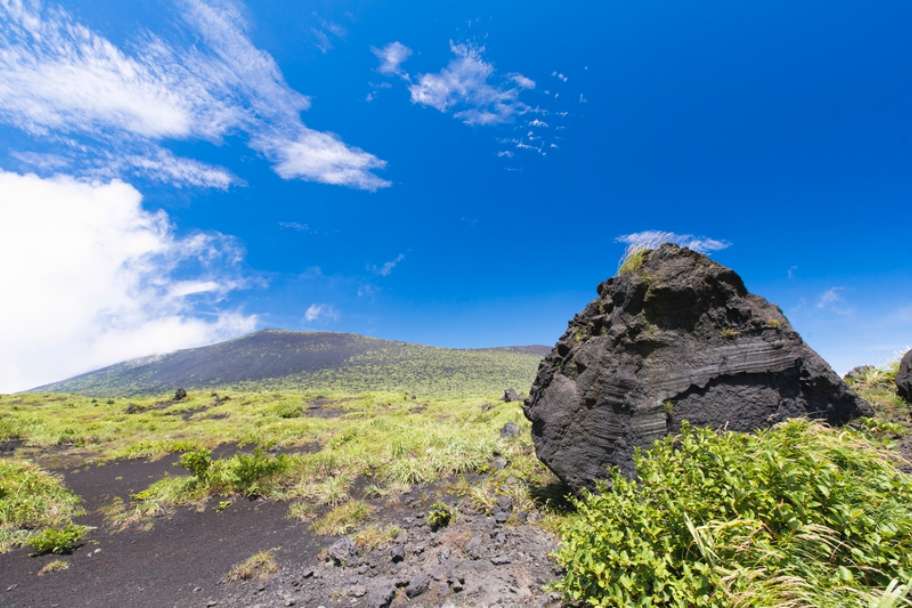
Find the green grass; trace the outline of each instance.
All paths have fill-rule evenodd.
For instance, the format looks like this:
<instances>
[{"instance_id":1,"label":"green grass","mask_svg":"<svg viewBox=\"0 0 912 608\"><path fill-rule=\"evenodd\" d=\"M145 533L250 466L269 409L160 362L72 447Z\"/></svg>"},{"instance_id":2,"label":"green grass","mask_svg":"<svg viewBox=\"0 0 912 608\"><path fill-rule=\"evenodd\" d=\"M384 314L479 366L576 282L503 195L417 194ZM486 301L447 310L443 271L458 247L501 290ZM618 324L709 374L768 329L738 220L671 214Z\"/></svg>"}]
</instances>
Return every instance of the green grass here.
<instances>
[{"instance_id":1,"label":"green grass","mask_svg":"<svg viewBox=\"0 0 912 608\"><path fill-rule=\"evenodd\" d=\"M256 553L244 561L234 566L225 577L226 582L231 582L246 581L255 579L262 580L268 580L272 575L278 571L278 565L272 550L265 550Z\"/></svg>"},{"instance_id":2,"label":"green grass","mask_svg":"<svg viewBox=\"0 0 912 608\"><path fill-rule=\"evenodd\" d=\"M231 398L214 406L210 391L191 391L186 400L165 408L150 407L164 397L99 400L81 396L25 394L0 398L0 440L16 436L25 443L16 455L22 457L54 447L55 458L73 458L80 464L132 457L155 458L179 451L183 464L127 501L110 503L105 510L114 529L135 525L143 526L179 507L206 508L210 497L228 498L236 494L256 495L298 503L296 517L308 520L349 500L354 481L361 478L372 496L391 500L412 486L489 470L495 452L505 455L512 464L506 474L524 467L541 476L548 475L534 457L528 427L519 405L499 401L505 382L491 381L486 392L419 398L408 392L338 392L327 389L289 391L219 392ZM237 444L250 453L215 460L210 452L221 444ZM498 429L512 421L526 431L517 439L501 439ZM323 409L339 412L334 418L309 415L308 405L320 397ZM284 414L291 408L298 408L303 415L288 418ZM287 454L271 454L257 449L283 451Z\"/></svg>"},{"instance_id":3,"label":"green grass","mask_svg":"<svg viewBox=\"0 0 912 608\"><path fill-rule=\"evenodd\" d=\"M645 260L646 255L649 253L650 249L641 248L629 252L623 260L618 270L618 275L623 275L635 272L640 268Z\"/></svg>"},{"instance_id":4,"label":"green grass","mask_svg":"<svg viewBox=\"0 0 912 608\"><path fill-rule=\"evenodd\" d=\"M34 542L39 544L36 550L45 549L45 541L49 541L51 549L57 546L60 532L72 531L72 518L82 514L79 498L64 487L60 479L48 473L32 463L0 458L0 553Z\"/></svg>"},{"instance_id":5,"label":"green grass","mask_svg":"<svg viewBox=\"0 0 912 608\"><path fill-rule=\"evenodd\" d=\"M836 430L803 420L793 420L754 435L685 428L679 438L667 438L636 458L639 481L630 481L617 473L606 486L575 501L577 512L565 525L558 559L568 572L558 587L570 601L593 606L809 607L834 608L891 605L883 594L907 595L912 575L912 477L897 471L898 455L851 429Z\"/></svg>"},{"instance_id":6,"label":"green grass","mask_svg":"<svg viewBox=\"0 0 912 608\"><path fill-rule=\"evenodd\" d=\"M79 546L88 529L86 526L81 526L70 523L61 528L44 528L29 537L26 543L38 554L52 553L61 554L70 553Z\"/></svg>"}]
</instances>

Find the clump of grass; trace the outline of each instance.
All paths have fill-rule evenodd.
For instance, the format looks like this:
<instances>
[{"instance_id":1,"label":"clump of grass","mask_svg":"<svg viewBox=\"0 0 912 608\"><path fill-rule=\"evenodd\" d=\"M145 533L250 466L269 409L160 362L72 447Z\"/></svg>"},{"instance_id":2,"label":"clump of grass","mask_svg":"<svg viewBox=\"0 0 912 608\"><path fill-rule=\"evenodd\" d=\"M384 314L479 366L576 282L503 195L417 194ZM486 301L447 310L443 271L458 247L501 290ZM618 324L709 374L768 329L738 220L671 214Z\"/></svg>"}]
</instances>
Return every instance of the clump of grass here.
<instances>
[{"instance_id":1,"label":"clump of grass","mask_svg":"<svg viewBox=\"0 0 912 608\"><path fill-rule=\"evenodd\" d=\"M646 257L650 250L645 248L641 248L628 251L618 270L618 275L623 275L635 272L643 265Z\"/></svg>"},{"instance_id":2,"label":"clump of grass","mask_svg":"<svg viewBox=\"0 0 912 608\"><path fill-rule=\"evenodd\" d=\"M367 551L373 550L384 546L394 541L401 531L400 528L394 525L381 526L375 525L369 525L355 534L354 539L355 544L360 548Z\"/></svg>"},{"instance_id":3,"label":"clump of grass","mask_svg":"<svg viewBox=\"0 0 912 608\"><path fill-rule=\"evenodd\" d=\"M244 561L233 566L224 579L229 582L246 581L255 579L262 580L266 580L278 571L278 565L275 559L274 550L265 550L256 553Z\"/></svg>"},{"instance_id":4,"label":"clump of grass","mask_svg":"<svg viewBox=\"0 0 912 608\"><path fill-rule=\"evenodd\" d=\"M47 529L67 529L72 523L72 518L83 514L79 497L67 489L59 478L44 471L38 466L28 462L8 459L0 459L0 554L27 543L34 536Z\"/></svg>"},{"instance_id":5,"label":"clump of grass","mask_svg":"<svg viewBox=\"0 0 912 608\"><path fill-rule=\"evenodd\" d=\"M278 417L286 419L302 417L304 410L302 404L292 403L282 403L275 408L275 412Z\"/></svg>"},{"instance_id":6,"label":"clump of grass","mask_svg":"<svg viewBox=\"0 0 912 608\"><path fill-rule=\"evenodd\" d=\"M47 563L37 572L37 576L43 576L50 573L67 570L69 567L69 563L63 560L55 559Z\"/></svg>"},{"instance_id":7,"label":"clump of grass","mask_svg":"<svg viewBox=\"0 0 912 608\"><path fill-rule=\"evenodd\" d=\"M45 528L30 536L27 541L30 547L38 554L52 553L59 554L70 553L81 544L82 539L88 530L87 526L82 526L71 523L61 528Z\"/></svg>"},{"instance_id":8,"label":"clump of grass","mask_svg":"<svg viewBox=\"0 0 912 608\"><path fill-rule=\"evenodd\" d=\"M332 509L313 523L312 528L317 534L326 535L344 535L352 532L368 518L373 511L373 507L362 501L352 499Z\"/></svg>"},{"instance_id":9,"label":"clump of grass","mask_svg":"<svg viewBox=\"0 0 912 608\"><path fill-rule=\"evenodd\" d=\"M832 608L905 605L909 589L897 585L912 578L912 478L896 469L896 456L851 430L836 430L803 420L794 420L752 435L683 427L681 437L662 440L647 452L635 456L639 480L632 481L617 473L596 491L574 501L578 512L563 529L563 543L556 557L567 573L557 586L570 602L594 606L810 607Z\"/></svg>"},{"instance_id":10,"label":"clump of grass","mask_svg":"<svg viewBox=\"0 0 912 608\"><path fill-rule=\"evenodd\" d=\"M434 532L448 526L453 517L453 511L448 505L442 502L435 502L426 515L426 522Z\"/></svg>"}]
</instances>

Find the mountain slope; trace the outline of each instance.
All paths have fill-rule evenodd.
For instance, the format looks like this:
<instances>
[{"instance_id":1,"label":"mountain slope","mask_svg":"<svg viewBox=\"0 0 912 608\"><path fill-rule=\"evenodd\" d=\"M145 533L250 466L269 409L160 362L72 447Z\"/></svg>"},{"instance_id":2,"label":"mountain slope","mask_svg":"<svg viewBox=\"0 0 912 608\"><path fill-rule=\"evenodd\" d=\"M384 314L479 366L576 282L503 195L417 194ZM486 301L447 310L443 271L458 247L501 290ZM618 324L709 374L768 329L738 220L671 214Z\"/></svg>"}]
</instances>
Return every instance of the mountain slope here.
<instances>
[{"instance_id":1,"label":"mountain slope","mask_svg":"<svg viewBox=\"0 0 912 608\"><path fill-rule=\"evenodd\" d=\"M191 388L229 386L255 388L330 387L357 390L406 390L414 392L435 392L456 390L469 384L495 391L512 384L524 390L532 380L544 346L527 346L466 350L444 349L341 333L264 330L240 338L207 346L127 361L34 389L41 392L71 392L103 396L166 392L179 387Z\"/></svg>"}]
</instances>

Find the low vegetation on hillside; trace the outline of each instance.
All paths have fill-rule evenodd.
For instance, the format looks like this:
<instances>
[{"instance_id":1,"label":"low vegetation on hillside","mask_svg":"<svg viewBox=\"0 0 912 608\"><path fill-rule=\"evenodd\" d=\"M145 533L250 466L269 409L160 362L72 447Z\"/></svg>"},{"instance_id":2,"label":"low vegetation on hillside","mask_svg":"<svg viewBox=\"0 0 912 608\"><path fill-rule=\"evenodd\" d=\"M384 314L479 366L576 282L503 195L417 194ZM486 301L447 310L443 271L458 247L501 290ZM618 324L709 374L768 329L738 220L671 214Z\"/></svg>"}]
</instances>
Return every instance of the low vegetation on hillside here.
<instances>
[{"instance_id":1,"label":"low vegetation on hillside","mask_svg":"<svg viewBox=\"0 0 912 608\"><path fill-rule=\"evenodd\" d=\"M463 350L430 347L351 334L265 330L230 341L125 362L42 387L39 392L76 393L101 397L119 397L164 392L178 387L252 391L312 389L342 391L405 391L422 395L472 395L512 386L529 386L542 356L541 348L531 347Z\"/></svg>"},{"instance_id":2,"label":"low vegetation on hillside","mask_svg":"<svg viewBox=\"0 0 912 608\"><path fill-rule=\"evenodd\" d=\"M59 478L26 461L0 458L0 553L25 545L31 545L36 552L63 553L73 548L83 535L85 529L72 523L73 518L83 513L79 498L65 488Z\"/></svg>"},{"instance_id":3,"label":"low vegetation on hillside","mask_svg":"<svg viewBox=\"0 0 912 608\"><path fill-rule=\"evenodd\" d=\"M112 504L107 510L108 520L117 527L144 525L182 505L204 506L211 496L224 499L236 494L288 500L292 517L311 523L318 531L356 532L370 522L349 526L323 518L327 511L346 505L336 516L346 515L356 482L372 497L393 497L412 487L447 480L458 482L460 475L494 471L492 464L499 455L507 464L496 471L498 479L547 480L550 474L534 457L528 426L517 403L503 403L489 385L488 393L478 396L421 398L406 392L259 391L218 394L194 390L178 402L163 398L99 399L69 395L19 395L0 398L0 440L15 438L23 443L19 455L38 454L54 448L56 459L78 458L79 463L138 457L156 459L173 453L182 455L173 470L125 503ZM491 502L492 483L455 485L482 504ZM516 436L501 436L500 430L510 422L518 428Z\"/></svg>"},{"instance_id":4,"label":"low vegetation on hillside","mask_svg":"<svg viewBox=\"0 0 912 608\"><path fill-rule=\"evenodd\" d=\"M16 441L16 457L0 459L0 549L64 539L80 511L78 499L28 458L78 459L79 463L137 457L154 459L176 454L172 470L126 501L112 503L104 510L112 529L152 525L153 519L185 506L218 511L231 508L235 494L287 501L289 517L323 535L348 535L361 547L388 543L400 532L392 523L374 521L376 500L393 500L411 487L438 484L492 513L500 494L507 492L518 511L539 511L538 520L564 537L556 557L566 573L558 588L571 603L595 606L789 606L886 608L909 605L912 563L912 483L900 454L912 436L908 406L893 394L891 370L872 370L852 380L853 386L875 405L877 416L838 430L799 420L751 435L686 428L680 437L666 439L638 457L639 483L616 477L609 488L579 497L559 511L546 506L565 504L552 476L534 456L527 423L518 404L500 402L503 376L448 376L445 355L423 371L409 366L410 355L388 374L365 355L359 380L329 373L312 389L191 390L184 400L166 397L97 398L58 394L25 394L0 397L0 443ZM356 390L383 381L384 375L398 390ZM261 576L245 562L236 569L238 578ZM426 393L433 386L451 386L437 394ZM439 526L443 511L428 514ZM54 541L40 550L56 551ZM460 517L446 506L446 517Z\"/></svg>"}]
</instances>

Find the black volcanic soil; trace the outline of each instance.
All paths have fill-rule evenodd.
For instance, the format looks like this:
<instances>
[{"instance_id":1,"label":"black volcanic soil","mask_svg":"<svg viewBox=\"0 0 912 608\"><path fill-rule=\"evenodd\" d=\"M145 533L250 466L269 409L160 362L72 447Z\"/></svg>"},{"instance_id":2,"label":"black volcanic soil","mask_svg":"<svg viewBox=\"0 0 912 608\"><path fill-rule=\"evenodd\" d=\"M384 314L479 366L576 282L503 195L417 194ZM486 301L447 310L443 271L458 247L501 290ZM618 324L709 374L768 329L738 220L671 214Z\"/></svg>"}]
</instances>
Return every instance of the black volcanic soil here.
<instances>
[{"instance_id":1,"label":"black volcanic soil","mask_svg":"<svg viewBox=\"0 0 912 608\"><path fill-rule=\"evenodd\" d=\"M369 552L351 546L344 563L334 562L327 554L338 554L340 538L316 537L307 525L287 518L288 504L235 497L229 509L218 512L212 499L203 512L184 508L168 518L157 518L151 531L129 530L117 533L106 529L99 509L116 497L124 499L167 473L179 474L174 456L156 461L128 460L103 465L61 469L68 486L82 497L88 514L79 522L97 527L72 555L30 557L26 548L0 555L0 608L58 607L137 608L224 606L438 606L450 601L457 605L486 606L555 606L555 599L540 588L556 576L547 554L554 549L554 539L520 517L509 527L503 521L513 508L503 504L499 519L461 507L459 517L447 528L434 534L423 518L431 503L445 496L436 488L418 489L393 506L377 503L374 521L379 525L394 524L403 529L395 543L403 559L392 559L390 545ZM281 570L267 582L223 583L227 571L256 552L273 548ZM69 569L37 576L39 569L56 558L69 562ZM219 450L222 457L238 449L229 445Z\"/></svg>"},{"instance_id":2,"label":"black volcanic soil","mask_svg":"<svg viewBox=\"0 0 912 608\"><path fill-rule=\"evenodd\" d=\"M98 509L116 497L124 499L167 473L178 474L182 471L175 467L176 456L154 461L133 460L61 471L68 486L82 497L87 514L78 522L97 527L88 535L86 544L64 558L70 565L68 570L35 576L42 566L59 556L30 557L27 548L0 555L0 607L92 606L153 607L184 605L201 605L203 595L215 592L220 581L233 565L260 550L279 547L278 557L317 550L316 540L307 529L286 518L288 505L235 498L230 508L217 513L211 503L205 513L185 508L168 519L158 519L151 531L128 530L117 534L106 530ZM226 456L238 449L228 446L216 451L218 456Z\"/></svg>"}]
</instances>

